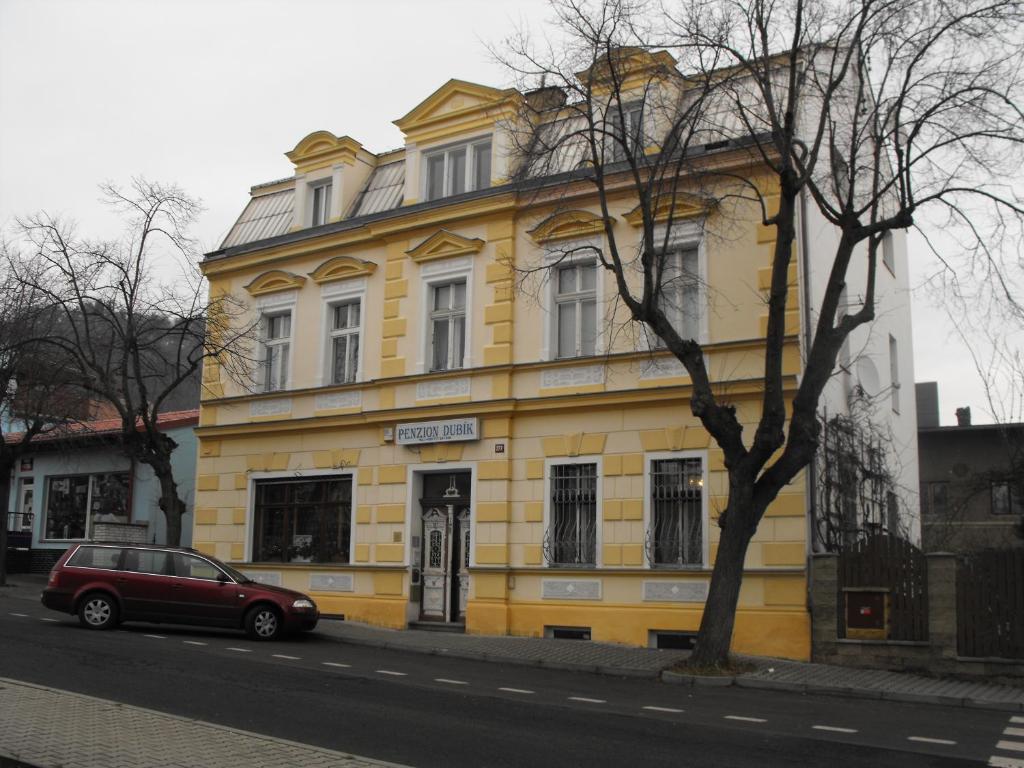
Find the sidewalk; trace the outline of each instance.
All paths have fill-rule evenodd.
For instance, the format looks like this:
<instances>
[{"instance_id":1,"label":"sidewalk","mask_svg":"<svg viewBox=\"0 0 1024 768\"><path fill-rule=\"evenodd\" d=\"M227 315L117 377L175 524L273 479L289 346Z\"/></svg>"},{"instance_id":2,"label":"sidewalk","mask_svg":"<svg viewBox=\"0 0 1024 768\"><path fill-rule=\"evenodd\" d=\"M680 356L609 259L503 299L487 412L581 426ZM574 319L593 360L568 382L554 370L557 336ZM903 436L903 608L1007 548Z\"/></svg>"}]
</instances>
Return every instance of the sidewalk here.
<instances>
[{"instance_id":1,"label":"sidewalk","mask_svg":"<svg viewBox=\"0 0 1024 768\"><path fill-rule=\"evenodd\" d=\"M592 642L500 636L463 635L415 630L390 630L349 621L320 620L316 633L345 643L435 655L630 677L660 678L667 683L704 686L736 686L741 687L991 709L1024 712L1024 689L990 683L954 680L880 670L859 669L757 657L742 657L756 667L754 671L731 677L698 677L667 671L689 654L685 651L656 650ZM37 601L46 577L36 574L11 576L9 580L18 586L0 590L0 597Z\"/></svg>"},{"instance_id":2,"label":"sidewalk","mask_svg":"<svg viewBox=\"0 0 1024 768\"><path fill-rule=\"evenodd\" d=\"M250 768L254 766L329 768L401 768L393 764L166 714L96 698L0 678L0 755L40 768L148 768L152 766Z\"/></svg>"}]
</instances>

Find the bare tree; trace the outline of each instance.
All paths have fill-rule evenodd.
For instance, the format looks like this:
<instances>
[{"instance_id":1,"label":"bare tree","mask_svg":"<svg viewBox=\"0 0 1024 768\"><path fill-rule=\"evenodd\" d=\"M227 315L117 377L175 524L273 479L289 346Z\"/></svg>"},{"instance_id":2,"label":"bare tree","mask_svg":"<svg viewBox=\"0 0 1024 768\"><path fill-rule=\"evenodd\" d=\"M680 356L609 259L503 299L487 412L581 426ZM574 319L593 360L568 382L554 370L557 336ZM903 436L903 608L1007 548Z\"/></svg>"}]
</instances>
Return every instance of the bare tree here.
<instances>
[{"instance_id":1,"label":"bare tree","mask_svg":"<svg viewBox=\"0 0 1024 768\"><path fill-rule=\"evenodd\" d=\"M727 664L746 550L770 502L814 460L821 433L817 407L845 339L876 316L876 271L889 232L912 227L933 209L962 230L964 247L997 269L999 247L1011 231L1019 232L1022 208L1009 185L1021 168L1022 115L1018 108L1021 82L1020 3L1009 0L862 0L857 3L822 0L704 0L657 5L640 0L554 0L557 36L547 41L519 33L500 54L528 93L518 125L517 149L525 155L519 178L534 185L538 201L597 199L606 244L593 255L612 276L630 321L644 325L685 367L692 382L690 408L724 453L729 499L718 520L721 535L693 664ZM722 222L751 210L775 235L765 300L767 314L760 405L752 435L747 433L735 406L709 373L699 336L678 320L680 265L668 259L676 211L717 211ZM804 254L827 278L819 295L811 292L801 377L794 386L783 373L798 229L808 208L830 225L833 233ZM642 225L639 237L616 230L610 208L627 197Z\"/></svg>"},{"instance_id":2,"label":"bare tree","mask_svg":"<svg viewBox=\"0 0 1024 768\"><path fill-rule=\"evenodd\" d=\"M0 521L0 587L6 583L8 545L10 485L12 474L20 458L28 452L34 439L74 420L83 414L86 404L73 387L66 369L60 365L54 350L33 340L42 334L48 323L48 316L42 295L24 285L0 264Z\"/></svg>"},{"instance_id":3,"label":"bare tree","mask_svg":"<svg viewBox=\"0 0 1024 768\"><path fill-rule=\"evenodd\" d=\"M113 406L122 421L122 448L131 458L151 467L160 485L159 505L166 518L168 544L180 543L182 516L186 510L170 460L177 443L159 428L158 414L177 406L182 391L197 391L203 365L217 365L228 375L247 381L251 367L248 354L253 328L241 318L245 308L229 296L213 296L207 301L205 287L196 267L200 251L187 231L200 210L199 203L177 188L136 179L128 193L108 184L103 189L106 201L126 218L126 234L118 241L94 241L79 236L71 224L44 213L18 222L27 244L20 252L10 251L8 262L23 285L42 296L50 306L51 327L37 339L64 357L82 391Z\"/></svg>"}]
</instances>

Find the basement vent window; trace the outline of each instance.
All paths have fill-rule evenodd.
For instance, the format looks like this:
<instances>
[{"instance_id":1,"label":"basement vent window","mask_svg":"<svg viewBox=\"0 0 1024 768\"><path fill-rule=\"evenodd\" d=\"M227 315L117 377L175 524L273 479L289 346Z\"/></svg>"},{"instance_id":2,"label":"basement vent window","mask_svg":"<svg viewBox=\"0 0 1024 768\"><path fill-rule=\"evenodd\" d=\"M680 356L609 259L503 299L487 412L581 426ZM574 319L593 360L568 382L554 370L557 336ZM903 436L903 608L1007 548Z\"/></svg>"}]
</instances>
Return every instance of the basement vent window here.
<instances>
[{"instance_id":1,"label":"basement vent window","mask_svg":"<svg viewBox=\"0 0 1024 768\"><path fill-rule=\"evenodd\" d=\"M664 631L653 630L649 630L648 647L659 649L682 650L693 650L695 647L697 634L692 632Z\"/></svg>"},{"instance_id":2,"label":"basement vent window","mask_svg":"<svg viewBox=\"0 0 1024 768\"><path fill-rule=\"evenodd\" d=\"M545 626L544 635L547 638L571 640L582 640L587 641L591 640L591 629L588 627L565 627Z\"/></svg>"}]
</instances>

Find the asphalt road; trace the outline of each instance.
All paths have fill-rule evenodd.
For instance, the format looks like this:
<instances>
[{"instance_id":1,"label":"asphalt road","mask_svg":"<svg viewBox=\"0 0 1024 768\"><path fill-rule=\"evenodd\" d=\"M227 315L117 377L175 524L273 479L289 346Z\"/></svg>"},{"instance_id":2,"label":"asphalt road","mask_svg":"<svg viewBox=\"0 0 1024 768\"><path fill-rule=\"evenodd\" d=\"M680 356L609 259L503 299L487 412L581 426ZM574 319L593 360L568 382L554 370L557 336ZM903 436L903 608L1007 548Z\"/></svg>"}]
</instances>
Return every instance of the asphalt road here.
<instances>
[{"instance_id":1,"label":"asphalt road","mask_svg":"<svg viewBox=\"0 0 1024 768\"><path fill-rule=\"evenodd\" d=\"M77 620L26 601L4 600L0 604L0 676L68 690L224 725L413 766L658 766L953 766L986 764L1010 717L1009 713L731 688L683 688L655 682L447 658L349 645L315 633L275 643L256 643L239 634L151 625L129 625L111 633L80 629Z\"/></svg>"}]
</instances>

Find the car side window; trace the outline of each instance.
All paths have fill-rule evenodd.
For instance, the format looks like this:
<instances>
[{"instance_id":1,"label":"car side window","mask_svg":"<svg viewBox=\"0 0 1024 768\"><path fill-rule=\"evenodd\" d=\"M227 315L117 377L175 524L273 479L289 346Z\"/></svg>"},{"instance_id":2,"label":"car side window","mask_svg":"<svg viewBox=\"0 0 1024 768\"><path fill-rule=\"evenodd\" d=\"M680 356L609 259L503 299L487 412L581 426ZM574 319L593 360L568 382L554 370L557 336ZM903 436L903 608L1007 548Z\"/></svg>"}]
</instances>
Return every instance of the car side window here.
<instances>
[{"instance_id":1,"label":"car side window","mask_svg":"<svg viewBox=\"0 0 1024 768\"><path fill-rule=\"evenodd\" d=\"M209 580L217 580L222 572L208 562L198 557L191 555L179 553L175 553L175 575L182 577Z\"/></svg>"},{"instance_id":2,"label":"car side window","mask_svg":"<svg viewBox=\"0 0 1024 768\"><path fill-rule=\"evenodd\" d=\"M144 574L169 575L173 573L172 564L170 553L157 550L126 550L124 569Z\"/></svg>"},{"instance_id":3,"label":"car side window","mask_svg":"<svg viewBox=\"0 0 1024 768\"><path fill-rule=\"evenodd\" d=\"M68 561L67 566L117 570L123 549L118 547L97 547L81 546Z\"/></svg>"}]
</instances>

